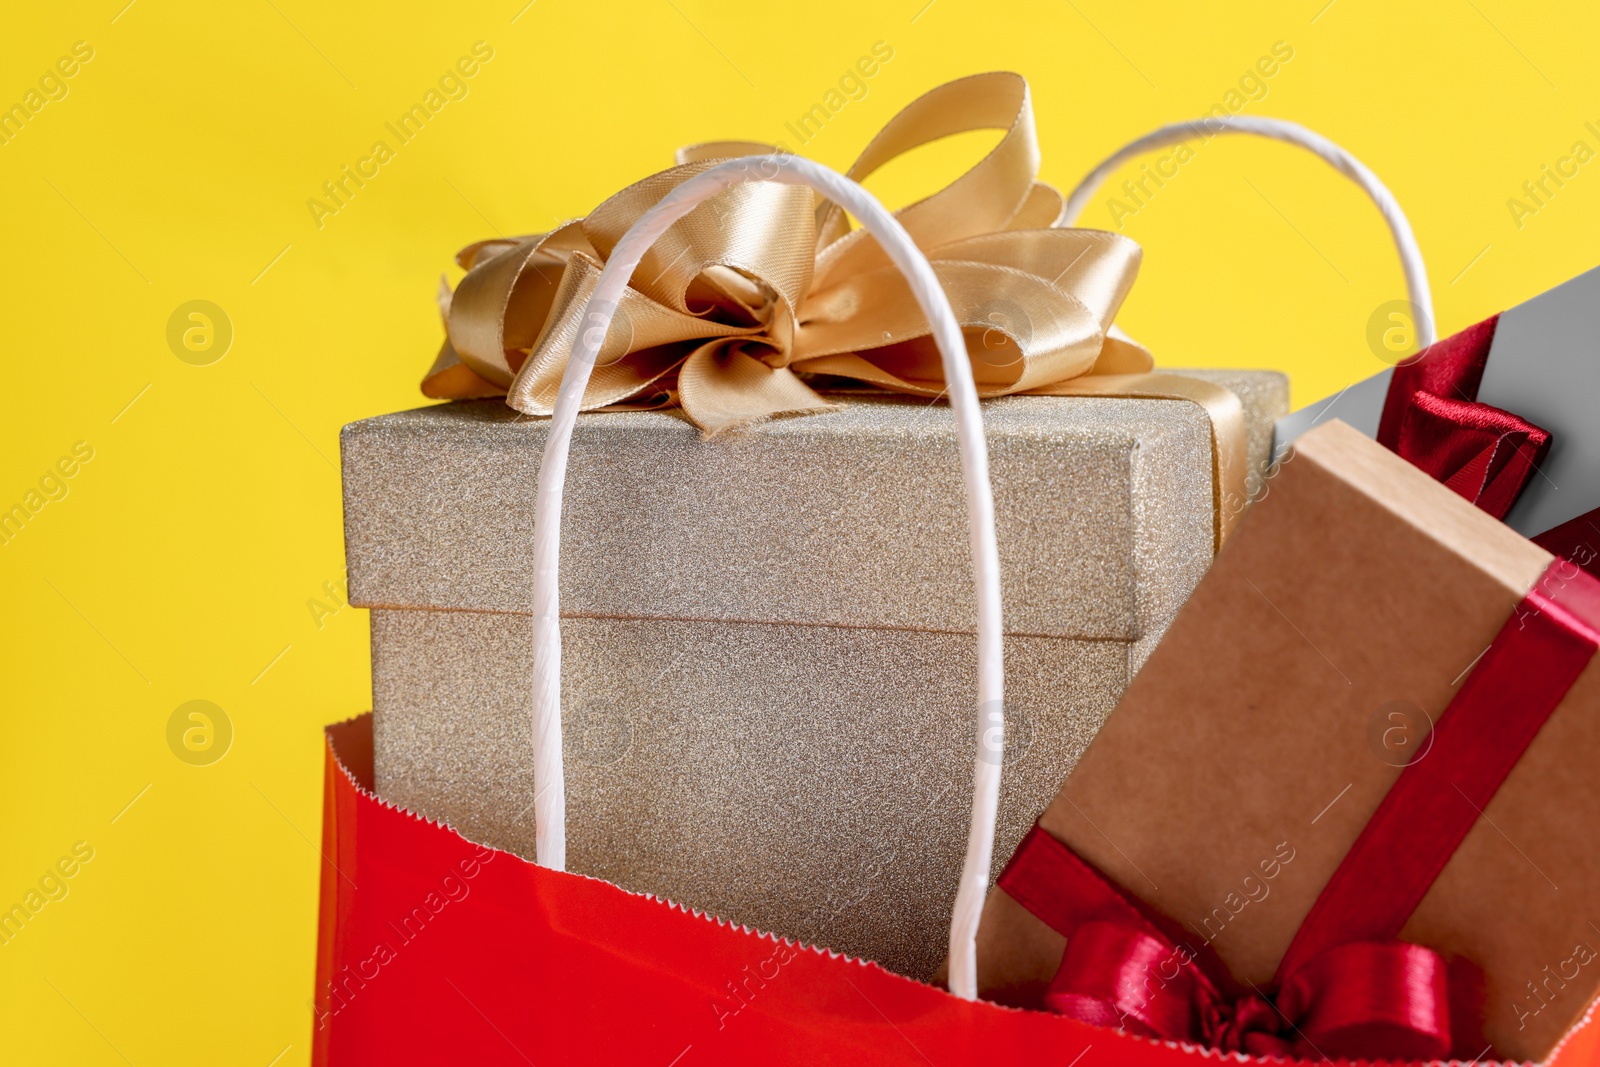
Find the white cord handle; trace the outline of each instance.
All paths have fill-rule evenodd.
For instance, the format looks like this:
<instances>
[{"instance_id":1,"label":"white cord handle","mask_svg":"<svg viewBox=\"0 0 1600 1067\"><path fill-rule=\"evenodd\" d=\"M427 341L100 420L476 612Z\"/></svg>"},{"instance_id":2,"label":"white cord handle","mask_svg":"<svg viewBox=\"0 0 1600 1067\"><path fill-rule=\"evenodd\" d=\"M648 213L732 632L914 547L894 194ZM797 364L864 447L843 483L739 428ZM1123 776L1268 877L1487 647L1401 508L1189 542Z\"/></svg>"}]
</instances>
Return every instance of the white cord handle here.
<instances>
[{"instance_id":1,"label":"white cord handle","mask_svg":"<svg viewBox=\"0 0 1600 1067\"><path fill-rule=\"evenodd\" d=\"M617 244L604 267L584 315L585 323L565 368L538 477L534 543L534 721L536 861L557 870L565 868L565 808L560 695L560 649L558 575L562 497L571 439L581 401L607 330L628 282L647 249L674 223L702 201L747 180L809 186L849 211L870 232L902 271L930 324L942 359L948 391L956 417L978 610L978 718L972 813L965 859L951 922L949 947L951 991L965 999L976 999L975 936L989 881L998 806L1000 763L1004 747L1003 672L999 570L986 444L968 353L960 327L932 268L896 219L859 184L818 164L793 156L750 156L721 163L681 184L637 220Z\"/></svg>"},{"instance_id":2,"label":"white cord handle","mask_svg":"<svg viewBox=\"0 0 1600 1067\"><path fill-rule=\"evenodd\" d=\"M1401 260L1409 298L1416 313L1417 348L1425 348L1436 340L1431 292L1424 262L1407 218L1394 197L1372 171L1339 145L1298 124L1275 118L1244 116L1230 116L1186 121L1165 125L1125 146L1090 172L1068 196L1062 224L1071 225L1108 177L1137 156L1200 136L1207 137L1221 133L1246 133L1286 142L1307 149L1358 184L1375 203L1391 232Z\"/></svg>"}]
</instances>

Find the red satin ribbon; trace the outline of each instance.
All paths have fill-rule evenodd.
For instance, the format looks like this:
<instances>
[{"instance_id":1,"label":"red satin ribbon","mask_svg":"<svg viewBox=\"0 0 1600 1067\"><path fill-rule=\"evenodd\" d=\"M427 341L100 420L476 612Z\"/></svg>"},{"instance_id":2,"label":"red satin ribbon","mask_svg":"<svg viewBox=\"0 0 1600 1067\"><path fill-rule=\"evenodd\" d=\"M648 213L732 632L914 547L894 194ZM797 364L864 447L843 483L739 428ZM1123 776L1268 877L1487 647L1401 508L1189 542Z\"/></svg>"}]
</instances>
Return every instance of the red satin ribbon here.
<instances>
[{"instance_id":1,"label":"red satin ribbon","mask_svg":"<svg viewBox=\"0 0 1600 1067\"><path fill-rule=\"evenodd\" d=\"M1394 370L1377 434L1378 441L1495 517L1503 519L1551 446L1551 433L1510 413L1476 400L1498 322L1498 315L1434 344ZM1600 508L1531 538L1544 549L1571 561L1590 574L1600 578Z\"/></svg>"},{"instance_id":2,"label":"red satin ribbon","mask_svg":"<svg viewBox=\"0 0 1600 1067\"><path fill-rule=\"evenodd\" d=\"M1116 886L1036 824L997 881L1001 889L1068 940L1063 960L1044 998L1046 1007L1093 1024L1257 1055L1431 1059L1448 1056L1453 1046L1447 964L1429 949L1396 940L1405 923L1537 733L1600 647L1600 583L1566 560L1557 559L1520 603L1438 721L1427 755L1405 767L1309 912L1280 964L1273 991L1237 988L1205 943L1196 948L1176 926Z\"/></svg>"},{"instance_id":3,"label":"red satin ribbon","mask_svg":"<svg viewBox=\"0 0 1600 1067\"><path fill-rule=\"evenodd\" d=\"M1438 342L1394 369L1377 435L1377 440L1496 518L1504 518L1538 463L1549 453L1550 433L1511 413L1476 400L1498 320L1498 315Z\"/></svg>"},{"instance_id":4,"label":"red satin ribbon","mask_svg":"<svg viewBox=\"0 0 1600 1067\"><path fill-rule=\"evenodd\" d=\"M1062 961L1043 999L1046 1008L1091 1024L1121 1029L1153 1038L1197 1043L1225 1051L1261 1056L1393 1056L1421 1060L1443 1058L1452 1048L1445 963L1428 949L1398 942L1344 944L1317 956L1279 981L1277 997L1232 983L1208 946L1170 933L1170 925L1131 898L1037 824L1022 841L998 882L999 887L1068 940Z\"/></svg>"},{"instance_id":5,"label":"red satin ribbon","mask_svg":"<svg viewBox=\"0 0 1600 1067\"><path fill-rule=\"evenodd\" d=\"M1307 916L1281 964L1286 971L1335 944L1353 940L1394 939L1540 729L1600 646L1600 583L1566 560L1556 559L1519 604L1436 723L1426 757L1408 765L1394 783Z\"/></svg>"}]
</instances>

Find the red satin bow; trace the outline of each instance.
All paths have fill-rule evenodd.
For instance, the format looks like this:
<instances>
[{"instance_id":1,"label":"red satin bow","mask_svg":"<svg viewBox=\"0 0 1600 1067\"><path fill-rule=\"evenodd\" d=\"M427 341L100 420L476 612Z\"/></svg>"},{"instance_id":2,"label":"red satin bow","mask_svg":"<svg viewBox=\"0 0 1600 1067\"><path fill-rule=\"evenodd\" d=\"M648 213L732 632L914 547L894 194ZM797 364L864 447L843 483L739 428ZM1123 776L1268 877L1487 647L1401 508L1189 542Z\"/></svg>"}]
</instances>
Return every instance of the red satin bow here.
<instances>
[{"instance_id":1,"label":"red satin bow","mask_svg":"<svg viewBox=\"0 0 1600 1067\"><path fill-rule=\"evenodd\" d=\"M1116 888L1065 845L1035 825L1022 842L999 881L1000 887L1068 940L1062 962L1043 999L1046 1008L1094 1025L1118 1028L1153 1038L1198 1043L1223 1051L1265 1056L1437 1059L1449 1054L1451 1039L1446 964L1431 950L1401 942L1355 942L1328 948L1283 977L1273 998L1258 988L1235 988L1209 949L1173 932L1168 922Z\"/></svg>"},{"instance_id":2,"label":"red satin bow","mask_svg":"<svg viewBox=\"0 0 1600 1067\"><path fill-rule=\"evenodd\" d=\"M1394 370L1377 435L1377 440L1496 518L1504 518L1533 471L1551 447L1549 432L1513 414L1476 400L1498 320L1498 315L1432 345Z\"/></svg>"}]
</instances>

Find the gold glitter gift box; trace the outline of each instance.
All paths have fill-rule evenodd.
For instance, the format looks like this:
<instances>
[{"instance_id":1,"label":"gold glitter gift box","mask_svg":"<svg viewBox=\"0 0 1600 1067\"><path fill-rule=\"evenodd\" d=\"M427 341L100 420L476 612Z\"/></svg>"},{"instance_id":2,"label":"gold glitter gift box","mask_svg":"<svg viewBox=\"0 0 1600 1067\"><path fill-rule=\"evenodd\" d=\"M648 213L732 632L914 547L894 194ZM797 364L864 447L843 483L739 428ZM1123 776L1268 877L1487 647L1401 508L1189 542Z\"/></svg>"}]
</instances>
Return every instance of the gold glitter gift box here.
<instances>
[{"instance_id":1,"label":"gold glitter gift box","mask_svg":"<svg viewBox=\"0 0 1600 1067\"><path fill-rule=\"evenodd\" d=\"M599 412L579 416L567 481L561 587L568 869L927 977L940 965L970 817L974 604L954 418L947 406L907 397L855 393L841 409L705 439L678 411ZM482 842L533 858L530 552L536 473L549 425L490 400L451 403L354 422L342 434L350 602L372 610L375 775L380 796ZM1202 406L1184 400L1013 396L985 402L1003 583L1009 725L995 871L1058 788L1213 557L1212 429ZM1274 419L1287 411L1287 380L1272 372L1184 371L1233 390L1243 402L1252 471L1265 467Z\"/></svg>"}]
</instances>

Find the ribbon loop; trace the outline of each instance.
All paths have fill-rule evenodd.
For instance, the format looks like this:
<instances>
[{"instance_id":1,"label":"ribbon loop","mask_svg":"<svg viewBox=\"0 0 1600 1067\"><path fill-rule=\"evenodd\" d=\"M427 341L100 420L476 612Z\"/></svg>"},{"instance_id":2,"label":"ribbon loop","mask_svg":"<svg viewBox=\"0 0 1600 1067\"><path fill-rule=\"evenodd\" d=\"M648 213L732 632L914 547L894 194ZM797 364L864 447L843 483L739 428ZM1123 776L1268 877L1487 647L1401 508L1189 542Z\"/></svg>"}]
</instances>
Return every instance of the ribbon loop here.
<instances>
[{"instance_id":1,"label":"ribbon loop","mask_svg":"<svg viewBox=\"0 0 1600 1067\"><path fill-rule=\"evenodd\" d=\"M1401 423L1395 452L1496 518L1504 518L1532 473L1552 445L1549 432L1513 414L1481 402L1450 399L1420 389L1411 396Z\"/></svg>"},{"instance_id":2,"label":"ribbon loop","mask_svg":"<svg viewBox=\"0 0 1600 1067\"><path fill-rule=\"evenodd\" d=\"M1433 344L1394 368L1377 434L1378 441L1496 518L1504 519L1533 471L1552 446L1549 432L1513 414L1476 400L1498 323L1498 315Z\"/></svg>"},{"instance_id":3,"label":"ribbon loop","mask_svg":"<svg viewBox=\"0 0 1600 1067\"><path fill-rule=\"evenodd\" d=\"M1000 142L974 166L948 186L896 213L897 218L920 247L927 249L971 236L1005 229L1029 199L1041 161L1027 83L1020 75L999 72L971 76L934 88L903 109L875 137L846 174L859 183L897 156L947 136L982 129L1006 130ZM829 203L819 213L819 232L825 247L820 250L817 286L825 289L843 275L888 264L882 250L861 231L845 232L843 211Z\"/></svg>"},{"instance_id":4,"label":"ribbon loop","mask_svg":"<svg viewBox=\"0 0 1600 1067\"><path fill-rule=\"evenodd\" d=\"M707 267L717 266L741 272L769 287L792 312L810 286L812 263L812 190L771 181L739 184L700 205L670 227L645 255L629 283L634 290L683 314L712 315L726 310L718 300L718 282L704 277ZM582 221L583 230L603 262L636 219L684 181L714 165L712 160L701 160L654 174L611 196ZM710 302L693 309L688 302L698 281L701 299Z\"/></svg>"},{"instance_id":5,"label":"ribbon loop","mask_svg":"<svg viewBox=\"0 0 1600 1067\"><path fill-rule=\"evenodd\" d=\"M1286 1019L1294 1019L1298 1047L1319 1056L1378 1055L1399 1060L1433 1060L1447 1058L1452 1043L1447 965L1436 953L1417 945L1395 941L1346 943L1324 951L1281 981L1276 1004Z\"/></svg>"},{"instance_id":6,"label":"ribbon loop","mask_svg":"<svg viewBox=\"0 0 1600 1067\"><path fill-rule=\"evenodd\" d=\"M1047 1008L1095 1025L1124 1029L1150 1037L1169 1040L1186 1040L1198 1029L1200 994L1181 947L1168 943L1164 938L1126 923L1093 920L1077 928L1069 940L1062 962L1043 999Z\"/></svg>"}]
</instances>

